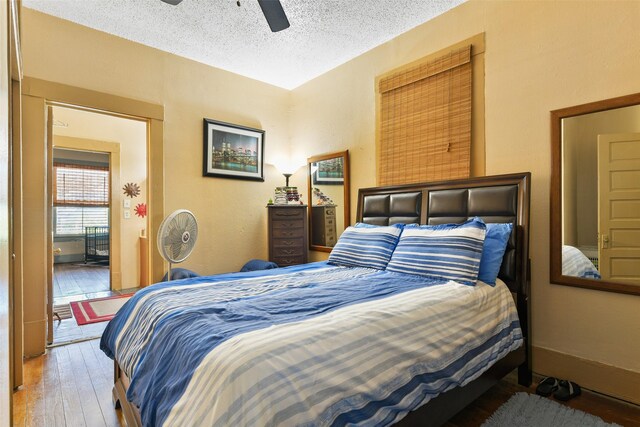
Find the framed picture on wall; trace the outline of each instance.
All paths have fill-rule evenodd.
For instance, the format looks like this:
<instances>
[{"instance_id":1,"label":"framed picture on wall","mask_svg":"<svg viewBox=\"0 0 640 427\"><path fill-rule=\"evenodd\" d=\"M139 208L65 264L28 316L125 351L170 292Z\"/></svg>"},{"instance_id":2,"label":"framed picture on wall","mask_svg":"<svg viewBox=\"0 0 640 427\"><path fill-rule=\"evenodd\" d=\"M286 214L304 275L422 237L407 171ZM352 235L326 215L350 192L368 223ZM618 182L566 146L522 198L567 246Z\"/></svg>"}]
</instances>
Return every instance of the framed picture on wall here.
<instances>
[{"instance_id":1,"label":"framed picture on wall","mask_svg":"<svg viewBox=\"0 0 640 427\"><path fill-rule=\"evenodd\" d=\"M312 181L313 185L344 185L344 166L342 157L333 158L316 162L311 165L312 171Z\"/></svg>"},{"instance_id":2,"label":"framed picture on wall","mask_svg":"<svg viewBox=\"0 0 640 427\"><path fill-rule=\"evenodd\" d=\"M264 181L263 164L265 130L256 129L227 123L204 118L204 133L203 144L204 148L203 159L203 176Z\"/></svg>"}]
</instances>

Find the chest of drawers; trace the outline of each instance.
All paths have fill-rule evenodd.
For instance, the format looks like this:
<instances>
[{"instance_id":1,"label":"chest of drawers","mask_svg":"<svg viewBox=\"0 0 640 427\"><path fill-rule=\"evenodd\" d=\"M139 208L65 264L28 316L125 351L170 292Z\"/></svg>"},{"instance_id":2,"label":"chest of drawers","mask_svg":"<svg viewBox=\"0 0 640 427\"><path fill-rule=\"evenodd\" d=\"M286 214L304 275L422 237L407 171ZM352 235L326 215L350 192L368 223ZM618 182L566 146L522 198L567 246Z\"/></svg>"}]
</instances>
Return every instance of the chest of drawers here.
<instances>
[{"instance_id":1,"label":"chest of drawers","mask_svg":"<svg viewBox=\"0 0 640 427\"><path fill-rule=\"evenodd\" d=\"M268 205L269 260L276 263L281 267L305 263L308 261L308 248L307 205Z\"/></svg>"},{"instance_id":2,"label":"chest of drawers","mask_svg":"<svg viewBox=\"0 0 640 427\"><path fill-rule=\"evenodd\" d=\"M330 247L334 247L337 241L336 224L336 206L312 206L312 244L315 245Z\"/></svg>"}]
</instances>

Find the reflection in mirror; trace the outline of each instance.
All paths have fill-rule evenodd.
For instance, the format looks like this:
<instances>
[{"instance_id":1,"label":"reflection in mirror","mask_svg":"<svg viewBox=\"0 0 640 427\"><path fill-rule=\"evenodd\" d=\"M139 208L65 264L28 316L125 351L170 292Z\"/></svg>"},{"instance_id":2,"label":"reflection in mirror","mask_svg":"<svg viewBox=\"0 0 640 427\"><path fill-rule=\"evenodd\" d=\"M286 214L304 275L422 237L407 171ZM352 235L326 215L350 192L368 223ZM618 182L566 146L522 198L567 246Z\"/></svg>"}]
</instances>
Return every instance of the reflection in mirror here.
<instances>
[{"instance_id":1,"label":"reflection in mirror","mask_svg":"<svg viewBox=\"0 0 640 427\"><path fill-rule=\"evenodd\" d=\"M605 290L640 294L640 104L640 95L627 96L552 112L553 150L552 232L551 237L552 253L551 282Z\"/></svg>"},{"instance_id":2,"label":"reflection in mirror","mask_svg":"<svg viewBox=\"0 0 640 427\"><path fill-rule=\"evenodd\" d=\"M338 238L342 232L349 224L350 213L349 208L349 170L348 151L310 157L308 161L308 177L310 248L314 250L329 252L336 243Z\"/></svg>"}]
</instances>

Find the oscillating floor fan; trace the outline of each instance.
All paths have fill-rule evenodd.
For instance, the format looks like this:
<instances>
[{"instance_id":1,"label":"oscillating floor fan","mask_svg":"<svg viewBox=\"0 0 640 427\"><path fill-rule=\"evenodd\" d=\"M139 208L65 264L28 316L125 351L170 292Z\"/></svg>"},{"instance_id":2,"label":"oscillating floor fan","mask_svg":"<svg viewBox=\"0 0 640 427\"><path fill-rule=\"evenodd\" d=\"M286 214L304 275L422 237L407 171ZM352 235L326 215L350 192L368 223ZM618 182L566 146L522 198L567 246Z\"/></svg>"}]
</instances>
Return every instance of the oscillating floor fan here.
<instances>
[{"instance_id":1,"label":"oscillating floor fan","mask_svg":"<svg viewBox=\"0 0 640 427\"><path fill-rule=\"evenodd\" d=\"M179 263L185 260L191 253L195 245L198 233L198 228L196 219L192 212L184 209L180 209L175 211L165 218L160 226L157 237L157 247L162 257L169 263L168 280L171 280L172 264Z\"/></svg>"}]
</instances>

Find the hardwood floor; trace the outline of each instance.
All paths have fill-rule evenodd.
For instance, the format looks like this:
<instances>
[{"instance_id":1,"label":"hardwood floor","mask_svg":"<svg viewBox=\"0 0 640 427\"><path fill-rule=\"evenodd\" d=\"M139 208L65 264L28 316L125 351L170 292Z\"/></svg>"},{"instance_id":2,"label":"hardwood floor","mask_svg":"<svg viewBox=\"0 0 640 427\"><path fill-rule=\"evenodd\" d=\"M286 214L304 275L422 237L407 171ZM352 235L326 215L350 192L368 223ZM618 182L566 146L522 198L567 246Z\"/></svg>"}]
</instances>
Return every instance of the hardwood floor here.
<instances>
[{"instance_id":1,"label":"hardwood floor","mask_svg":"<svg viewBox=\"0 0 640 427\"><path fill-rule=\"evenodd\" d=\"M110 290L110 273L109 266L105 266L79 263L63 263L61 264L54 264L54 298L64 297L76 295L96 293Z\"/></svg>"},{"instance_id":2,"label":"hardwood floor","mask_svg":"<svg viewBox=\"0 0 640 427\"><path fill-rule=\"evenodd\" d=\"M534 395L537 383L542 377L534 377L534 384L528 388L517 384L517 376L514 372L501 381L444 425L448 427L464 427L479 426L504 403L516 393L524 391ZM583 389L582 394L567 402L562 402L549 398L564 405L599 417L608 423L615 423L625 427L640 427L640 406L631 404ZM563 427L561 426L548 426L552 427Z\"/></svg>"},{"instance_id":3,"label":"hardwood floor","mask_svg":"<svg viewBox=\"0 0 640 427\"><path fill-rule=\"evenodd\" d=\"M54 312L57 306L67 304L74 301L106 297L130 291L110 291L110 273L109 266L79 263L62 263L54 265ZM100 323L78 326L74 318L66 319L58 320L54 317L54 338L53 345L57 345L75 341L100 337L107 323Z\"/></svg>"},{"instance_id":4,"label":"hardwood floor","mask_svg":"<svg viewBox=\"0 0 640 427\"><path fill-rule=\"evenodd\" d=\"M54 339L52 345L55 346L75 341L100 337L108 322L103 322L90 324L79 326L74 317L60 321L54 318L53 329L54 327ZM97 298L107 297L115 295L128 294L134 293L141 288L132 288L118 291L111 291L101 292L57 298L53 301L55 305L75 301Z\"/></svg>"},{"instance_id":5,"label":"hardwood floor","mask_svg":"<svg viewBox=\"0 0 640 427\"><path fill-rule=\"evenodd\" d=\"M55 427L72 426L125 426L121 412L114 409L111 400L111 393L113 382L113 362L99 350L99 340L92 340L49 349L46 355L27 360L25 364L25 385L13 394L14 426L26 427L37 426ZM473 427L481 425L495 410L517 392L522 391L535 393L535 386L526 389L515 382L515 375L511 375L490 390L446 424L447 427ZM608 422L614 422L626 427L640 427L640 407L615 400L585 390L582 395L568 402L568 406L593 414Z\"/></svg>"},{"instance_id":6,"label":"hardwood floor","mask_svg":"<svg viewBox=\"0 0 640 427\"><path fill-rule=\"evenodd\" d=\"M113 365L111 360L105 356L99 348L99 339L49 349L45 355L25 361L25 384L13 396L13 426L55 427L72 426L125 426L121 413L115 410L111 402L111 393L113 382Z\"/></svg>"}]
</instances>

